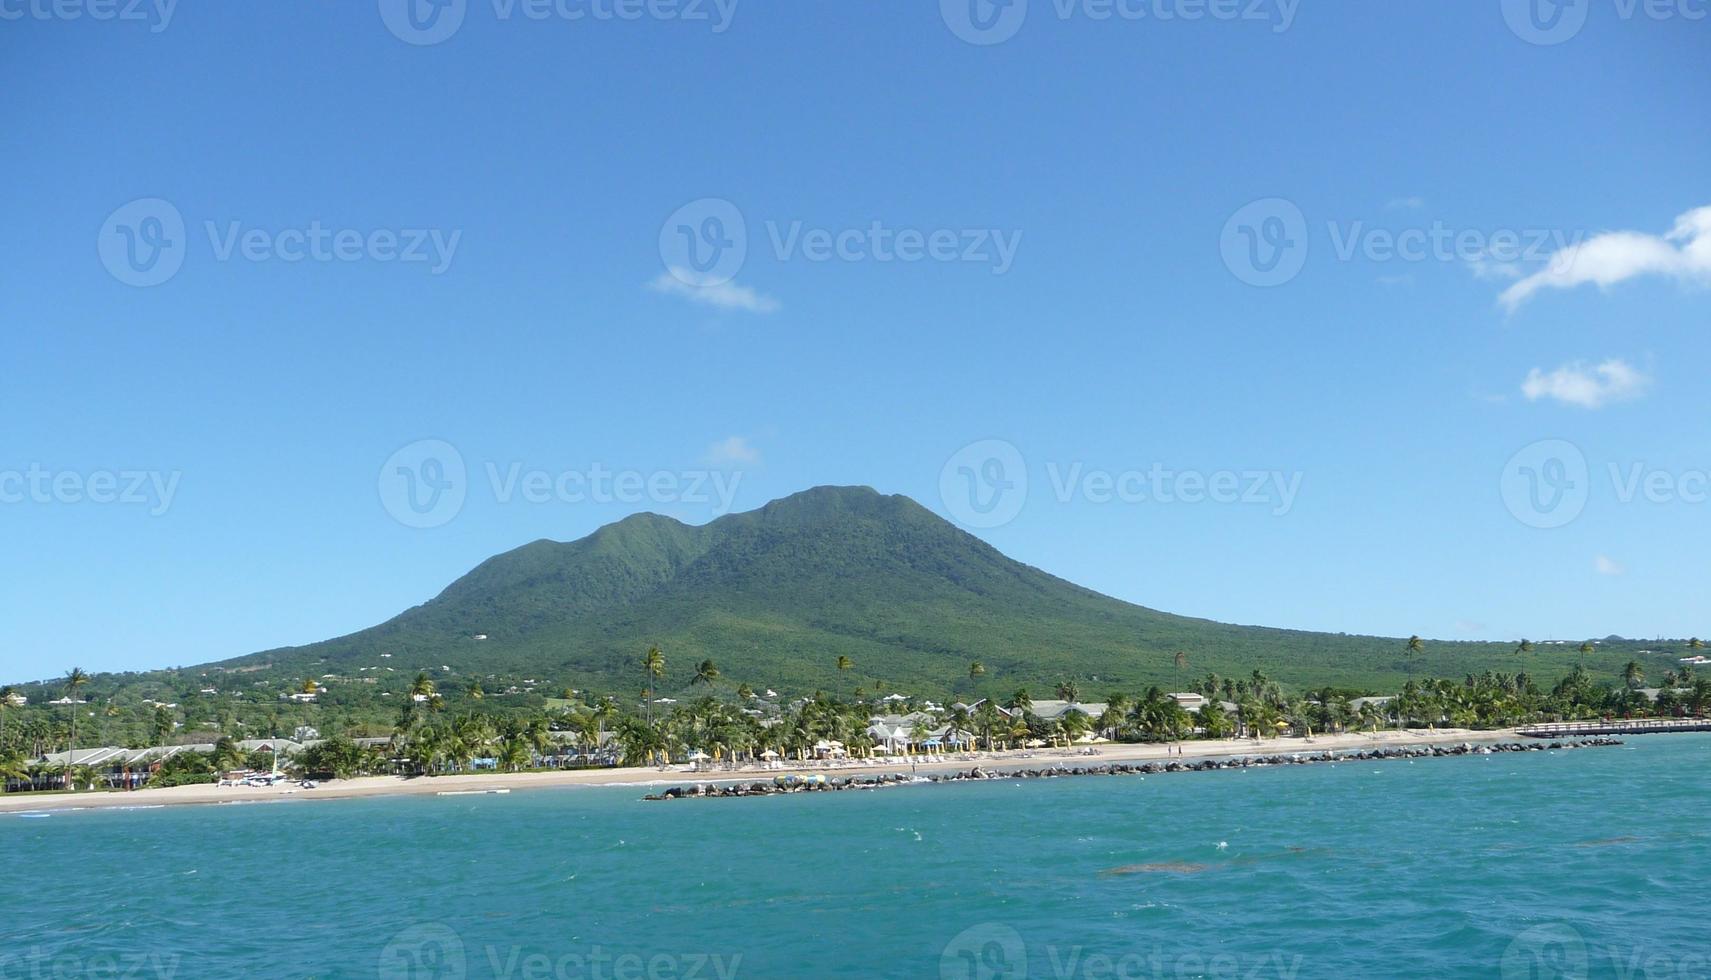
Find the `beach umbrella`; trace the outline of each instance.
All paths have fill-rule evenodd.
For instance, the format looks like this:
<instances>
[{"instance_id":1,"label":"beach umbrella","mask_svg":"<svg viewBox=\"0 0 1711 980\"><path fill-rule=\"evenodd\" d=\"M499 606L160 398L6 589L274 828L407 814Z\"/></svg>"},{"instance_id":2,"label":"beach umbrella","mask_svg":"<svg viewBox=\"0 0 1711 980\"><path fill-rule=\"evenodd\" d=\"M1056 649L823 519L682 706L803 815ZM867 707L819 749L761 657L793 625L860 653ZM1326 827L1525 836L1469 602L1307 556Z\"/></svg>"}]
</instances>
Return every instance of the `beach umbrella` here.
<instances>
[{"instance_id":1,"label":"beach umbrella","mask_svg":"<svg viewBox=\"0 0 1711 980\"><path fill-rule=\"evenodd\" d=\"M761 754L763 758L771 759L775 759L779 757L779 753L771 749L767 749Z\"/></svg>"},{"instance_id":2,"label":"beach umbrella","mask_svg":"<svg viewBox=\"0 0 1711 980\"><path fill-rule=\"evenodd\" d=\"M692 761L703 761L710 757L699 749L692 751L688 757Z\"/></svg>"}]
</instances>

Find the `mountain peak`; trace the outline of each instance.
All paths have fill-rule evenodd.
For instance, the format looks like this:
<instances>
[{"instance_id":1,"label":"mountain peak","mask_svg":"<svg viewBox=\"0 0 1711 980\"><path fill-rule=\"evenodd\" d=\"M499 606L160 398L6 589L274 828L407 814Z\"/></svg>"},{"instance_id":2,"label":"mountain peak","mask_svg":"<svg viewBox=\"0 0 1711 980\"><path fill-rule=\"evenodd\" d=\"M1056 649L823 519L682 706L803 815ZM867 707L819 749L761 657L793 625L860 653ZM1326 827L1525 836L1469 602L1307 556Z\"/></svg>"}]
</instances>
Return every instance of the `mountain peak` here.
<instances>
[{"instance_id":1,"label":"mountain peak","mask_svg":"<svg viewBox=\"0 0 1711 980\"><path fill-rule=\"evenodd\" d=\"M639 682L634 658L656 643L666 651L673 674L701 659L715 659L725 676L785 690L878 686L920 689L968 688L969 663L979 661L1005 684L1045 690L1066 679L1095 684L1182 683L1173 666L1173 651L1186 650L1196 670L1243 675L1259 663L1279 679L1341 676L1354 683L1395 671L1373 664L1373 644L1362 638L1229 626L1166 614L1098 594L1013 560L909 498L864 486L825 485L806 489L753 509L692 526L656 513L636 513L572 542L537 541L487 560L431 600L371 629L314 645L246 657L298 671L371 666L380 653L405 652L458 674L513 674L598 690L627 690ZM859 676L835 669L840 655L858 664Z\"/></svg>"},{"instance_id":2,"label":"mountain peak","mask_svg":"<svg viewBox=\"0 0 1711 980\"><path fill-rule=\"evenodd\" d=\"M911 499L900 495L883 495L870 486L849 486L823 485L810 488L770 502L752 513L767 519L823 520L845 515L871 516L897 512L901 504L918 507Z\"/></svg>"}]
</instances>

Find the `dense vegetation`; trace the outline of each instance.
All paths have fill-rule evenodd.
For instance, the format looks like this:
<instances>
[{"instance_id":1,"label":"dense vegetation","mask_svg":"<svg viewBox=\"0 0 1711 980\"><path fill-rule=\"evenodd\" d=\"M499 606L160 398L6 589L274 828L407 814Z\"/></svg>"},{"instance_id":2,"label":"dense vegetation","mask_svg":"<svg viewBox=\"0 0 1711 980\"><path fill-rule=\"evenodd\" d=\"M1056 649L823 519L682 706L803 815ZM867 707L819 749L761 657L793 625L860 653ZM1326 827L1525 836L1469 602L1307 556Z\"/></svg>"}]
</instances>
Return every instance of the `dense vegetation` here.
<instances>
[{"instance_id":1,"label":"dense vegetation","mask_svg":"<svg viewBox=\"0 0 1711 980\"><path fill-rule=\"evenodd\" d=\"M1335 686L1292 694L1258 669L1241 679L1209 673L1190 684L1207 702L1192 713L1158 685L1137 694L1114 689L1092 704L1072 679L1059 682L1051 693L1073 706L1048 718L1038 714L1027 687L971 704L857 695L847 699L819 692L784 705L767 699L746 684L731 685L711 658L695 664L693 685L700 693L687 703L651 697L669 667L663 651L651 647L635 666L645 686L640 704L627 708L611 696L576 695L539 710L487 706L479 684L466 690L472 709L449 713L446 698L426 672L414 678L387 737L357 742L348 731L334 731L288 761L262 749L246 753L230 736L221 736L209 751L174 754L147 778L157 787L213 781L217 773L237 768L273 770L277 761L303 776L330 779L385 772L413 775L594 765L643 765L701 759L804 758L832 743L854 755L871 754L878 746L869 721L909 713L909 724L928 730L944 728L955 747L991 749L1072 744L1094 737L1123 741L1169 741L1422 727L1497 728L1533 722L1589 719L1702 716L1711 705L1711 678L1697 678L1690 667L1667 673L1655 694L1647 693L1643 664L1630 660L1613 683L1602 683L1579 665L1547 690L1526 674L1481 673L1456 682L1442 679L1408 680L1395 697L1374 700ZM76 702L65 707L63 730L38 716L0 732L0 773L9 783L92 788L104 777L85 766L31 764L28 753L64 734L67 744L77 745L73 728L79 714L95 714ZM62 682L69 698L90 682L76 668ZM983 663L971 662L966 672L976 679L989 673ZM849 673L856 664L840 655L832 669ZM1412 637L1407 647L1419 654L1426 645ZM0 691L0 704L12 704L10 692Z\"/></svg>"},{"instance_id":2,"label":"dense vegetation","mask_svg":"<svg viewBox=\"0 0 1711 980\"><path fill-rule=\"evenodd\" d=\"M88 676L18 685L0 713L0 751L27 760L70 744L140 746L303 734L390 737L420 702L422 683L434 686L434 718L481 717L499 740L516 726L564 726L566 712L610 701L619 716L647 716L638 693L742 706L744 689L775 705L829 691L850 706L889 692L943 702L1009 698L1017 689L1049 690L1064 684L1102 694L1187 689L1197 673L1250 680L1257 672L1287 695L1259 698L1287 718L1287 704L1328 688L1344 696L1396 693L1413 677L1561 677L1580 667L1592 678L1623 677L1628 665L1661 681L1698 642L1602 640L1568 643L1411 643L1406 640L1236 626L1170 615L1094 593L1014 561L906 499L861 488L817 488L695 528L650 513L631 517L575 542L536 542L484 562L431 601L376 627L334 640L192 668ZM1502 717L1562 708L1512 691ZM670 666L638 668L636 652L654 644L670 653ZM1496 717L1484 701L1452 708ZM1447 696L1415 685L1420 698ZM479 729L464 740L487 745Z\"/></svg>"}]
</instances>

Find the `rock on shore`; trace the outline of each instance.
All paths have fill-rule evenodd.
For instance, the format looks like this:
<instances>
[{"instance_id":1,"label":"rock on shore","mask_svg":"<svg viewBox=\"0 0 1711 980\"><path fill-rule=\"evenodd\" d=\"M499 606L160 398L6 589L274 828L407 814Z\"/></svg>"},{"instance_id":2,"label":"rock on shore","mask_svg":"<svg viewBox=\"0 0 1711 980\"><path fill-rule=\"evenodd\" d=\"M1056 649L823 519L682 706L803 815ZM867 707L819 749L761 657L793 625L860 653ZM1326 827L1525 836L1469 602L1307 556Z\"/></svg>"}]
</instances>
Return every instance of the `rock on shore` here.
<instances>
[{"instance_id":1,"label":"rock on shore","mask_svg":"<svg viewBox=\"0 0 1711 980\"><path fill-rule=\"evenodd\" d=\"M830 777L823 774L777 776L773 780L723 785L704 783L675 787L643 797L647 800L768 796L794 793L866 790L917 782L949 782L990 779L1021 779L1108 775L1141 775L1340 762L1376 761L1555 750L1621 745L1621 740L1602 736L1575 740L1481 744L1388 746L1369 749L1209 758L1192 761L1181 760L1001 770L976 766L966 771L915 777L894 772L859 776Z\"/></svg>"}]
</instances>

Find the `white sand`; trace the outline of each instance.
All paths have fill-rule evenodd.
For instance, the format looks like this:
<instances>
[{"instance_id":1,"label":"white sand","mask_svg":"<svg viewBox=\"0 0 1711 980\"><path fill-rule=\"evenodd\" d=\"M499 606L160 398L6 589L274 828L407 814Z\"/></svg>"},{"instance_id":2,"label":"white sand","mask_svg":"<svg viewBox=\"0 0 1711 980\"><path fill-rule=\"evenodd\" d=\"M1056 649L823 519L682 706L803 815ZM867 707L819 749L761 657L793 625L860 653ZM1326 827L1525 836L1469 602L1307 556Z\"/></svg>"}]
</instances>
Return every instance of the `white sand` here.
<instances>
[{"instance_id":1,"label":"white sand","mask_svg":"<svg viewBox=\"0 0 1711 980\"><path fill-rule=\"evenodd\" d=\"M1104 763L1161 760L1180 757L1188 759L1215 756L1266 755L1386 746L1472 743L1516 740L1515 729L1480 731L1441 729L1322 735L1311 738L1277 738L1260 741L1227 739L1163 744L1100 744L1097 755L1081 755L1078 750L1048 749L972 753L974 759L915 756L911 759L880 759L877 765L793 763L779 770L693 771L688 766L623 768L505 774L489 773L407 778L385 775L323 782L316 789L302 789L294 783L271 787L221 787L206 784L121 792L111 791L0 797L0 812L43 811L103 807L123 807L352 798L570 786L633 785L679 785L706 782L770 780L780 774L874 775L884 773L943 773L972 768L1042 768L1053 765L1090 766Z\"/></svg>"}]
</instances>

